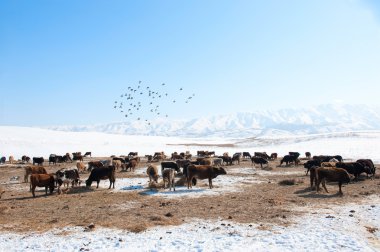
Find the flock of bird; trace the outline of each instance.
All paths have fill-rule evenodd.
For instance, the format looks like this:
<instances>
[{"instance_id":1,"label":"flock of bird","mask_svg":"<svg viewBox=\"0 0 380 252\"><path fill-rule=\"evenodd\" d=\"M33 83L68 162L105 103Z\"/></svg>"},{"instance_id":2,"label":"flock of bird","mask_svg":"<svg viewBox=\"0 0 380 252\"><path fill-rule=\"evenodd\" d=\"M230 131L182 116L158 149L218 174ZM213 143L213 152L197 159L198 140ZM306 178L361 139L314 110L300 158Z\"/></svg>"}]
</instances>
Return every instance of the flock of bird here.
<instances>
[{"instance_id":1,"label":"flock of bird","mask_svg":"<svg viewBox=\"0 0 380 252\"><path fill-rule=\"evenodd\" d=\"M195 95L194 93L191 95L185 95L182 87L178 89L174 95L170 95L167 91L167 86L164 82L157 88L152 88L148 86L143 85L141 80L136 87L129 86L127 89L127 92L120 94L120 100L115 100L114 103L113 108L120 111L125 118L135 119L139 121L144 120L148 125L152 125L150 119L161 117L167 117L169 116L167 111L163 111L164 105L174 106L172 105L178 106L178 104L183 103L188 104L192 100Z\"/></svg>"}]
</instances>

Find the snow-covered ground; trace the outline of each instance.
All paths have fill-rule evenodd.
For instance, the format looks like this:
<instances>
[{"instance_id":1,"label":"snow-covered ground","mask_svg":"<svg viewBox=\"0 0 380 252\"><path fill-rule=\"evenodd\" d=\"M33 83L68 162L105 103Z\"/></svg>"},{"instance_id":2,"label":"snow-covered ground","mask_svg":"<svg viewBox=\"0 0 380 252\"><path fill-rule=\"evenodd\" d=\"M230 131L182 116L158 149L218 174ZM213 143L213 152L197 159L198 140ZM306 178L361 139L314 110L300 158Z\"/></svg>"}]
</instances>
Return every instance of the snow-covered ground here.
<instances>
[{"instance_id":1,"label":"snow-covered ground","mask_svg":"<svg viewBox=\"0 0 380 252\"><path fill-rule=\"evenodd\" d=\"M0 251L133 251L293 251L380 251L380 231L380 198L377 196L370 199L371 203L363 204L354 204L315 211L311 209L304 209L307 215L291 220L295 223L289 227L269 226L260 226L260 223L240 224L225 220L202 220L198 219L190 220L180 226L158 227L152 228L140 233L133 233L123 230L96 228L88 233L83 227L70 227L52 230L44 233L28 233L22 234L0 233Z\"/></svg>"},{"instance_id":2,"label":"snow-covered ground","mask_svg":"<svg viewBox=\"0 0 380 252\"><path fill-rule=\"evenodd\" d=\"M6 156L13 155L16 159L20 159L22 155L48 157L51 153L62 154L79 151L91 151L94 156L126 155L131 151L138 151L140 156L164 150L168 155L173 152L190 151L193 155L198 150L214 150L217 154L247 151L252 153L256 151L277 152L280 156L286 154L290 151L297 151L302 154L308 150L312 155L329 154L338 154L346 158L356 159L361 158L372 158L376 163L380 163L380 131L338 133L301 136L276 136L261 138L230 139L226 138L190 138L147 136L120 135L91 132L65 132L24 127L0 126L0 156Z\"/></svg>"}]
</instances>

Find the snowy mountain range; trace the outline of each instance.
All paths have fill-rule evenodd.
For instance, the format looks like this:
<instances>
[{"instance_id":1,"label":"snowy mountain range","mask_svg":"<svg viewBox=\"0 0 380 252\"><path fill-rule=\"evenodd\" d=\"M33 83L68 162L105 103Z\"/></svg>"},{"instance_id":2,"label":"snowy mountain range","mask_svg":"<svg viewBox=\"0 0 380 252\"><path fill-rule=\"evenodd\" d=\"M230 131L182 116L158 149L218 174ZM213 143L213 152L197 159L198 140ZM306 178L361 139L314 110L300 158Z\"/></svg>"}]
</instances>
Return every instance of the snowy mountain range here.
<instances>
[{"instance_id":1,"label":"snowy mountain range","mask_svg":"<svg viewBox=\"0 0 380 252\"><path fill-rule=\"evenodd\" d=\"M309 108L272 110L268 110L212 116L186 120L171 120L160 118L153 120L150 126L141 121L123 122L105 124L74 126L50 126L44 128L63 131L86 132L98 132L129 135L173 136L182 137L217 137L236 138L259 137L319 134L368 130L380 130L380 108L363 105L346 105L329 104Z\"/></svg>"}]
</instances>

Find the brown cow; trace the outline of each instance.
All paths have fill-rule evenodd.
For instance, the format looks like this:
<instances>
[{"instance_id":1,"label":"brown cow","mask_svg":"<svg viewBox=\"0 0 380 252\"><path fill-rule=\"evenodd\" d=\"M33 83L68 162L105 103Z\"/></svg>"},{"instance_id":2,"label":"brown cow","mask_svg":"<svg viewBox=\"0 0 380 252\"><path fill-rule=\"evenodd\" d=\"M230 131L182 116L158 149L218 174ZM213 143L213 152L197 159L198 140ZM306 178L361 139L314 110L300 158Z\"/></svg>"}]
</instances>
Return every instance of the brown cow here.
<instances>
[{"instance_id":1,"label":"brown cow","mask_svg":"<svg viewBox=\"0 0 380 252\"><path fill-rule=\"evenodd\" d=\"M82 173L86 171L86 165L82 162L78 162L77 161L76 166L79 172L83 172Z\"/></svg>"},{"instance_id":2,"label":"brown cow","mask_svg":"<svg viewBox=\"0 0 380 252\"><path fill-rule=\"evenodd\" d=\"M9 163L11 164L15 163L13 162L15 161L13 156L9 156Z\"/></svg>"},{"instance_id":3,"label":"brown cow","mask_svg":"<svg viewBox=\"0 0 380 252\"><path fill-rule=\"evenodd\" d=\"M345 169L341 168L329 168L321 167L316 169L316 183L317 193L319 190L319 186L322 181L322 186L328 194L328 191L325 185L326 180L332 182L338 182L339 187L339 191L338 193L342 196L343 194L341 189L342 183L348 183L350 182L350 178L348 173Z\"/></svg>"},{"instance_id":4,"label":"brown cow","mask_svg":"<svg viewBox=\"0 0 380 252\"><path fill-rule=\"evenodd\" d=\"M207 158L201 157L203 158L197 158L197 162L201 165L213 165L213 160L211 158Z\"/></svg>"},{"instance_id":5,"label":"brown cow","mask_svg":"<svg viewBox=\"0 0 380 252\"><path fill-rule=\"evenodd\" d=\"M132 159L131 161L130 159L130 163L129 161L125 166L126 172L128 169L129 168L131 169L129 170L134 172L136 167L137 167L138 163L138 161L134 159Z\"/></svg>"},{"instance_id":6,"label":"brown cow","mask_svg":"<svg viewBox=\"0 0 380 252\"><path fill-rule=\"evenodd\" d=\"M209 181L209 188L212 189L213 187L212 183L212 179L217 177L219 175L227 174L226 170L222 167L217 167L205 165L189 165L187 168L187 179L188 189L193 186L192 185L191 181L194 179L192 178L203 179L208 179Z\"/></svg>"},{"instance_id":7,"label":"brown cow","mask_svg":"<svg viewBox=\"0 0 380 252\"><path fill-rule=\"evenodd\" d=\"M308 171L309 172L310 170L310 188L313 189L314 185L315 187L317 182L316 179L316 169L320 168L318 167L320 166L313 166L309 168Z\"/></svg>"},{"instance_id":8,"label":"brown cow","mask_svg":"<svg viewBox=\"0 0 380 252\"><path fill-rule=\"evenodd\" d=\"M47 172L45 168L40 166L28 166L24 167L25 171L24 176L24 182L27 183L28 183L28 181L29 175L34 174L47 174Z\"/></svg>"},{"instance_id":9,"label":"brown cow","mask_svg":"<svg viewBox=\"0 0 380 252\"><path fill-rule=\"evenodd\" d=\"M276 153L271 153L270 158L272 160L276 160L278 156L278 154Z\"/></svg>"},{"instance_id":10,"label":"brown cow","mask_svg":"<svg viewBox=\"0 0 380 252\"><path fill-rule=\"evenodd\" d=\"M320 166L323 167L336 167L336 162L322 162Z\"/></svg>"},{"instance_id":11,"label":"brown cow","mask_svg":"<svg viewBox=\"0 0 380 252\"><path fill-rule=\"evenodd\" d=\"M149 182L152 182L152 180L156 182L157 184L158 182L158 170L156 166L154 165L149 165L146 172L149 177Z\"/></svg>"},{"instance_id":12,"label":"brown cow","mask_svg":"<svg viewBox=\"0 0 380 252\"><path fill-rule=\"evenodd\" d=\"M103 163L99 161L91 161L89 162L88 163L88 170L90 171L95 168L99 168L104 167Z\"/></svg>"},{"instance_id":13,"label":"brown cow","mask_svg":"<svg viewBox=\"0 0 380 252\"><path fill-rule=\"evenodd\" d=\"M122 163L121 160L114 160L116 159L112 160L112 165L114 165L116 169L117 170L122 167Z\"/></svg>"},{"instance_id":14,"label":"brown cow","mask_svg":"<svg viewBox=\"0 0 380 252\"><path fill-rule=\"evenodd\" d=\"M37 186L40 187L45 187L45 192L47 196L47 193L48 187L51 195L53 193L55 185L55 179L53 174L32 174L31 177L31 189L33 197L35 197L35 189Z\"/></svg>"}]
</instances>

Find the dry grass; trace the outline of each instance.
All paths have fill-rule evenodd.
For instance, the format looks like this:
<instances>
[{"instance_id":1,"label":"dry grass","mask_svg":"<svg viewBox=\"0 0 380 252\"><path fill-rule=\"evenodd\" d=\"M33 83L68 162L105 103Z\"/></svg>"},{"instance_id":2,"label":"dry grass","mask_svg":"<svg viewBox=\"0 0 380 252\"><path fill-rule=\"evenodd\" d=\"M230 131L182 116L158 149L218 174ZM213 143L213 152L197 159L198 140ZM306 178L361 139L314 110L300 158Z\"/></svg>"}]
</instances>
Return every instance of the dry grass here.
<instances>
[{"instance_id":1,"label":"dry grass","mask_svg":"<svg viewBox=\"0 0 380 252\"><path fill-rule=\"evenodd\" d=\"M283 179L285 180L281 180L278 184L283 186L287 186L296 185L304 183L303 180L289 179Z\"/></svg>"},{"instance_id":2,"label":"dry grass","mask_svg":"<svg viewBox=\"0 0 380 252\"><path fill-rule=\"evenodd\" d=\"M0 209L0 216L7 213L9 208L6 206L1 206Z\"/></svg>"},{"instance_id":3,"label":"dry grass","mask_svg":"<svg viewBox=\"0 0 380 252\"><path fill-rule=\"evenodd\" d=\"M282 180L277 184L285 186L288 185L294 185L296 184L295 179L284 179L286 180Z\"/></svg>"},{"instance_id":4,"label":"dry grass","mask_svg":"<svg viewBox=\"0 0 380 252\"><path fill-rule=\"evenodd\" d=\"M2 196L5 192L5 188L1 186L0 187L0 200Z\"/></svg>"}]
</instances>

